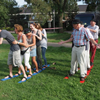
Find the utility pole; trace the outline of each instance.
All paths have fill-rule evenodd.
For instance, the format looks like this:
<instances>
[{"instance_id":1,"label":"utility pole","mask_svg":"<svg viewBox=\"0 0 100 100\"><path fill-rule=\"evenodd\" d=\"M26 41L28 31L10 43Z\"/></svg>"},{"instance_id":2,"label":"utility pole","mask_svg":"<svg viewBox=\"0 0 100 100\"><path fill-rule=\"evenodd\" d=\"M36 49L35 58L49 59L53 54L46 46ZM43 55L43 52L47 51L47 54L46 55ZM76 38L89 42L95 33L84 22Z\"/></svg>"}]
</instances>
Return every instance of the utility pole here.
<instances>
[{"instance_id":1,"label":"utility pole","mask_svg":"<svg viewBox=\"0 0 100 100\"><path fill-rule=\"evenodd\" d=\"M54 27L55 28L55 10L54 8L53 13L53 29ZM54 29L54 31L55 33L55 29Z\"/></svg>"}]
</instances>

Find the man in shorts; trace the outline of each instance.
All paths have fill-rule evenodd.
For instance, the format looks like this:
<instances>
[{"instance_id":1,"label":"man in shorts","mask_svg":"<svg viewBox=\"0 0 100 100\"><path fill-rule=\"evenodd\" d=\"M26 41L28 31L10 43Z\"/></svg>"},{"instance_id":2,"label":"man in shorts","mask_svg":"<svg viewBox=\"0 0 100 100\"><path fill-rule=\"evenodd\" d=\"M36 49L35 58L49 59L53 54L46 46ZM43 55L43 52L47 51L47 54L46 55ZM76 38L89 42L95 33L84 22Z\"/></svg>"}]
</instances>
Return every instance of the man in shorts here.
<instances>
[{"instance_id":1,"label":"man in shorts","mask_svg":"<svg viewBox=\"0 0 100 100\"><path fill-rule=\"evenodd\" d=\"M26 73L25 72L24 68L21 62L20 51L19 45L16 43L18 43L15 39L11 33L5 30L0 30L0 44L2 44L3 40L3 38L7 40L10 45L10 51L8 57L9 73L9 75L5 77L5 79L8 78L12 78L13 76L12 70L13 64L15 66L19 66L20 67L22 71L24 76L22 80L22 81L26 81L27 77Z\"/></svg>"}]
</instances>

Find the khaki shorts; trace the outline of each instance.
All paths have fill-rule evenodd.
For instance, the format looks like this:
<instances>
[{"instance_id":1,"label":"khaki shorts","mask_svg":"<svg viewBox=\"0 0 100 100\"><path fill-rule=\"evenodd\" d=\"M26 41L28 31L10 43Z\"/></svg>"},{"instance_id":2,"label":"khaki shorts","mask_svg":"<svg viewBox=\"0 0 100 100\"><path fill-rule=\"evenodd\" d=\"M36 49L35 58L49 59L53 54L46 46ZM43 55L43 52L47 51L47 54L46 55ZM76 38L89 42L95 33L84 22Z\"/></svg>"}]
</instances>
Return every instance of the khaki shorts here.
<instances>
[{"instance_id":1,"label":"khaki shorts","mask_svg":"<svg viewBox=\"0 0 100 100\"><path fill-rule=\"evenodd\" d=\"M14 51L13 53L10 49L8 56L8 60L7 64L9 65L20 66L22 65L21 60L20 50Z\"/></svg>"}]
</instances>

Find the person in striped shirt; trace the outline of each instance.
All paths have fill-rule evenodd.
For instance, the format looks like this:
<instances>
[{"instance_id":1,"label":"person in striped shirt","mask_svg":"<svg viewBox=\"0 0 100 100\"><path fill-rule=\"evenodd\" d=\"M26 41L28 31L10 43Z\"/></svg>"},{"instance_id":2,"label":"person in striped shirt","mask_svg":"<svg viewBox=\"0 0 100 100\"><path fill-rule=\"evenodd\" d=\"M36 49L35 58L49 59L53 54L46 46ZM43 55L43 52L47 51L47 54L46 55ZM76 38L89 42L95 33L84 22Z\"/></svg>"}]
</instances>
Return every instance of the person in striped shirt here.
<instances>
[{"instance_id":1,"label":"person in striped shirt","mask_svg":"<svg viewBox=\"0 0 100 100\"><path fill-rule=\"evenodd\" d=\"M93 39L89 33L88 35L88 31L85 31L87 30L83 27L81 27L81 22L78 20L73 20L73 25L74 29L72 35L73 33L73 37L68 40L60 42L59 44L65 43L69 42L73 40L73 43L74 45L72 49L72 53L71 64L70 74L69 72L68 77L74 75L75 73L75 68L76 68L75 64L76 60L78 61L80 68L80 74L81 78L80 79L81 81L85 81L85 67L84 63L85 51L86 39L90 40L90 41L96 45L98 44L93 40Z\"/></svg>"}]
</instances>

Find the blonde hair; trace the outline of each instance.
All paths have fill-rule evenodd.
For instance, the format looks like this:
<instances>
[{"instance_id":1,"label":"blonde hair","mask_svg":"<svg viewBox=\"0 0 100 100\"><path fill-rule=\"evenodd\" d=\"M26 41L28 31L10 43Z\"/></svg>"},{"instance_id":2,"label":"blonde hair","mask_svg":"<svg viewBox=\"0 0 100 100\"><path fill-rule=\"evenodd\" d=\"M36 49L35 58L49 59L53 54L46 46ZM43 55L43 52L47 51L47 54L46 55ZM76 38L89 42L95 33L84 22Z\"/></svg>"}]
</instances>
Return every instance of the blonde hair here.
<instances>
[{"instance_id":1,"label":"blonde hair","mask_svg":"<svg viewBox=\"0 0 100 100\"><path fill-rule=\"evenodd\" d=\"M37 29L43 30L40 24L41 23L37 23L37 27L38 25Z\"/></svg>"},{"instance_id":2,"label":"blonde hair","mask_svg":"<svg viewBox=\"0 0 100 100\"><path fill-rule=\"evenodd\" d=\"M19 32L23 32L23 27L22 26L18 24L14 24L14 26L17 30Z\"/></svg>"}]
</instances>

